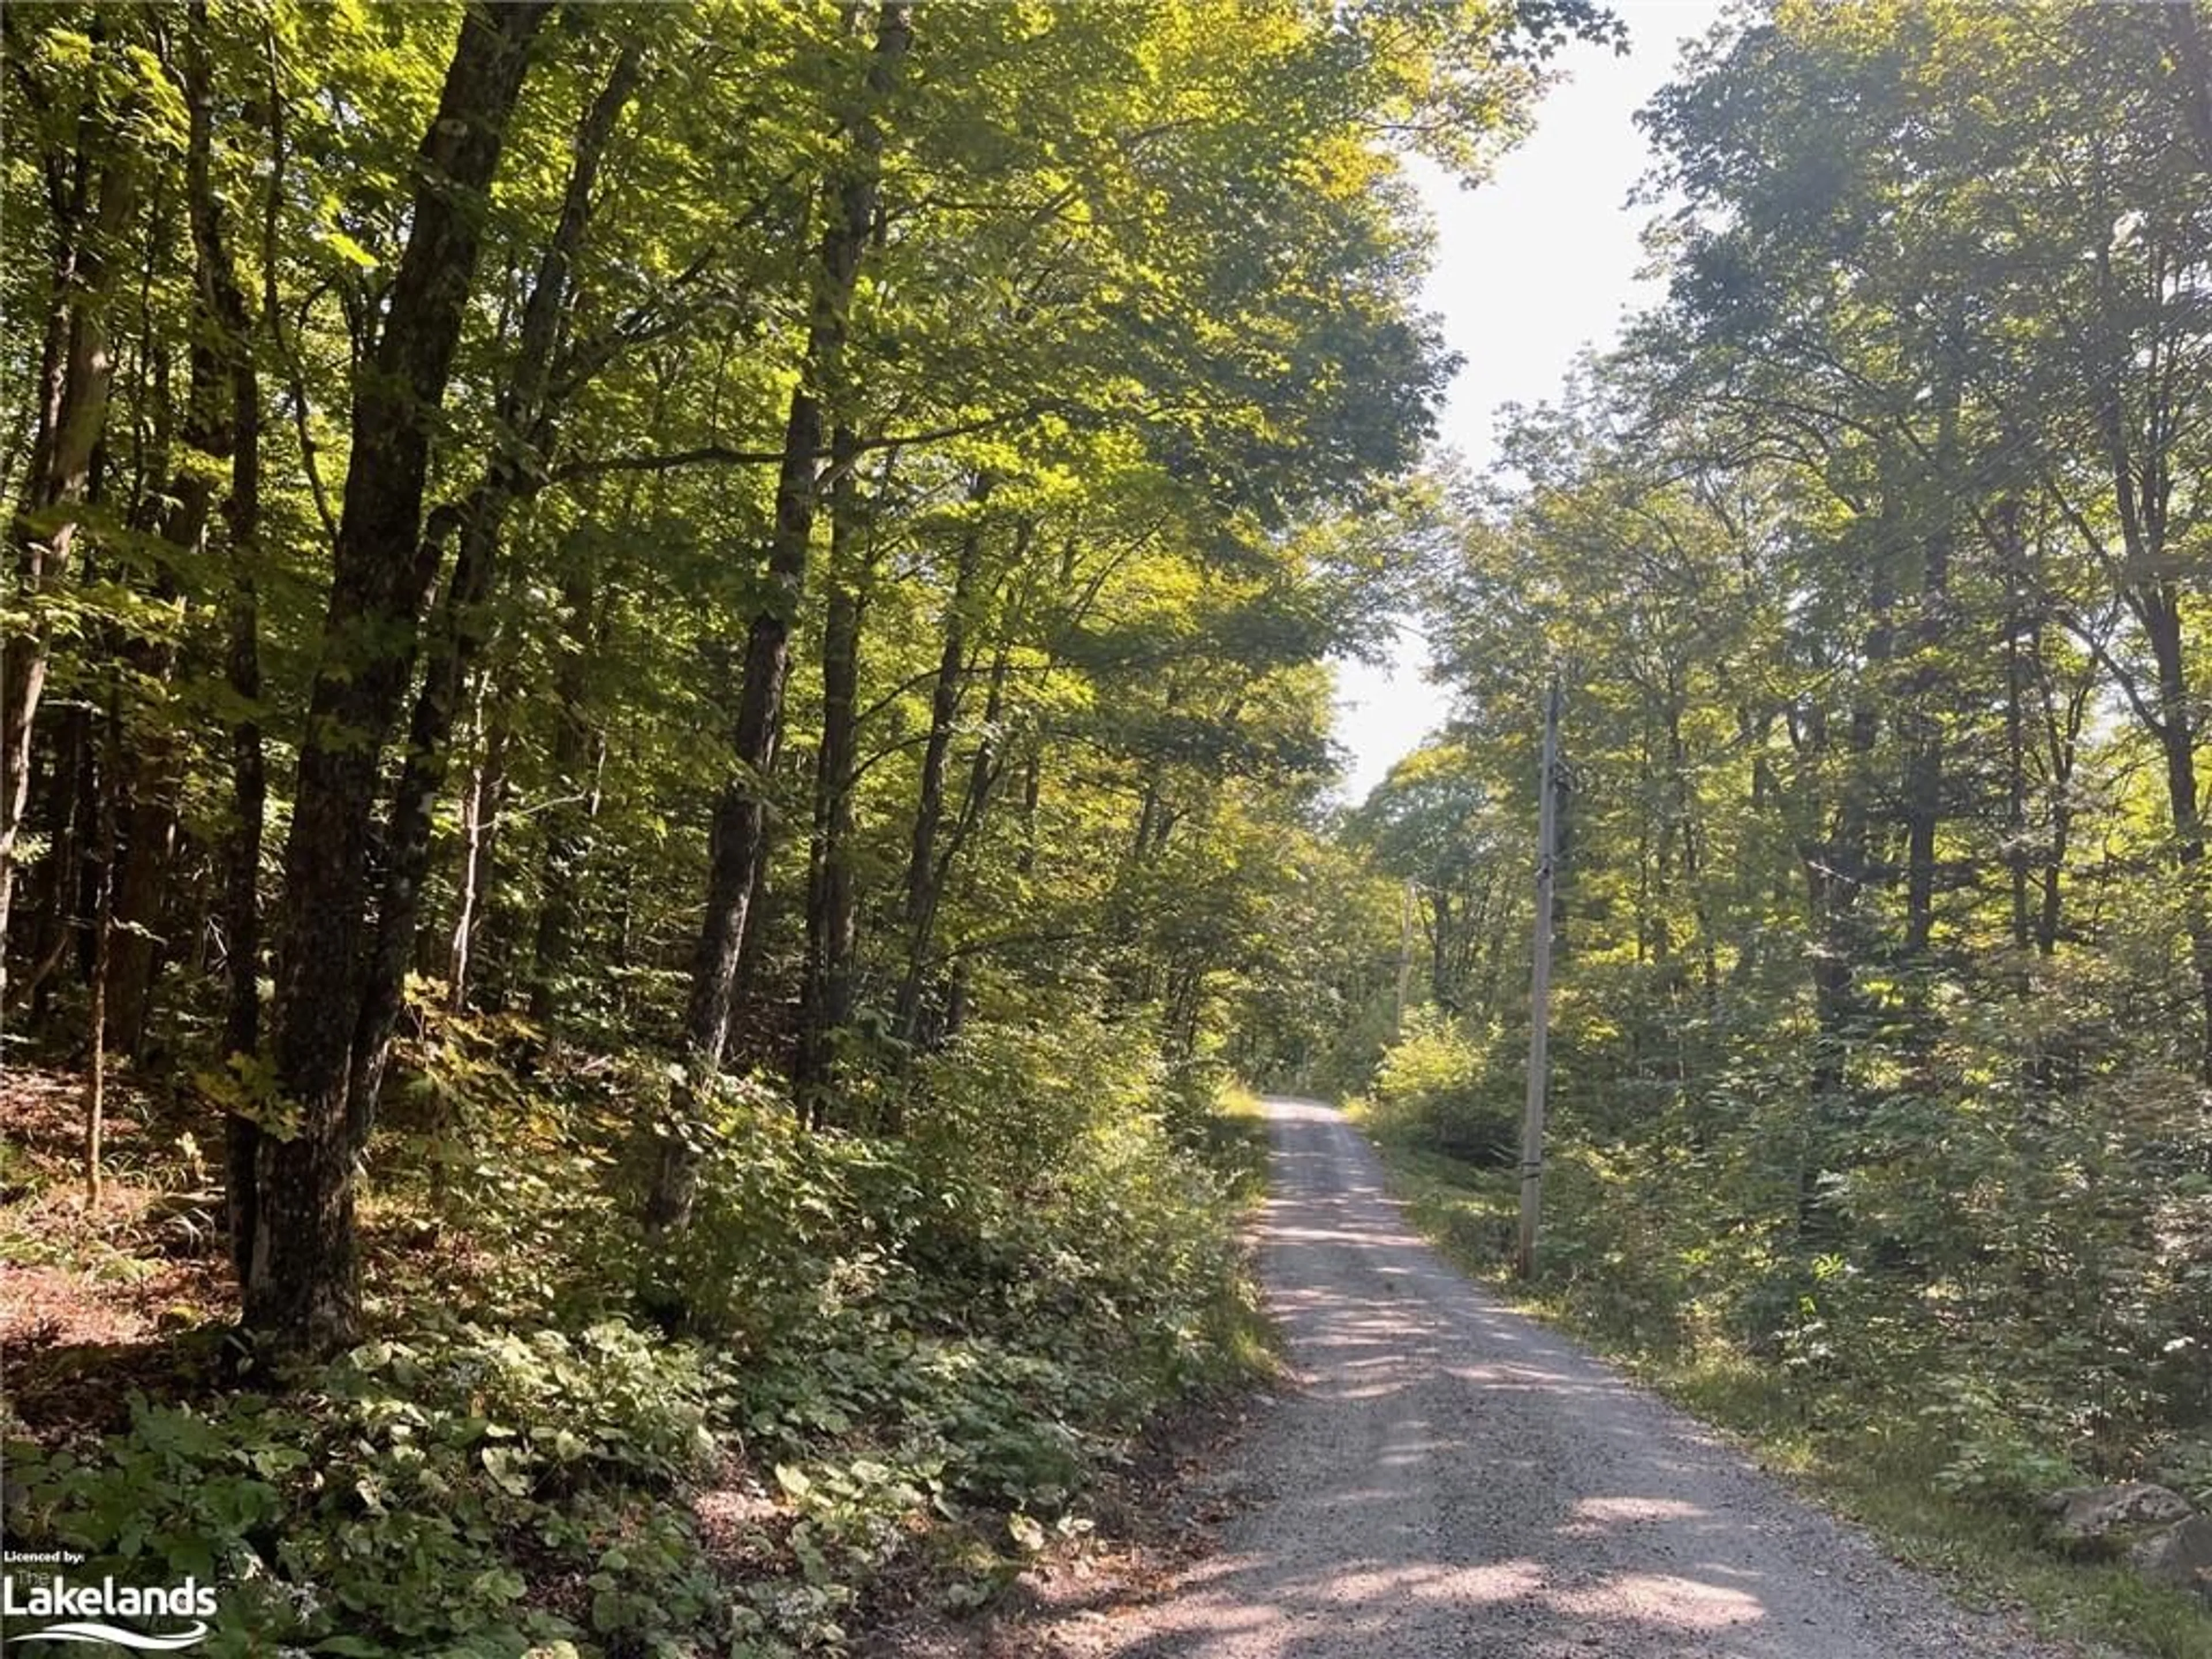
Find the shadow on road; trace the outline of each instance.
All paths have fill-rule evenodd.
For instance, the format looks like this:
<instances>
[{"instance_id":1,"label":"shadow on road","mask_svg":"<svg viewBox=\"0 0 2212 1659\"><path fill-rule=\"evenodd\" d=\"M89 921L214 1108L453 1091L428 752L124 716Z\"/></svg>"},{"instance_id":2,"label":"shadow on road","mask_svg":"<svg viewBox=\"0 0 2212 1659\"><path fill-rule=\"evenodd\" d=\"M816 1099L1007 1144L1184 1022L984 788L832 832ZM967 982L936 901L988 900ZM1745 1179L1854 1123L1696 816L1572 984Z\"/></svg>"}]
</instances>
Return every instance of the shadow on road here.
<instances>
[{"instance_id":1,"label":"shadow on road","mask_svg":"<svg viewBox=\"0 0 2212 1659\"><path fill-rule=\"evenodd\" d=\"M1946 1659L1964 1651L2023 1652L2011 1641L1985 1649L1966 1615L1877 1557L1861 1538L1802 1505L1703 1431L1546 1329L1491 1301L1413 1236L1384 1194L1374 1155L1334 1111L1303 1102L1270 1101L1273 1185L1263 1234L1266 1281L1300 1386L1250 1448L1240 1474L1252 1505L1225 1530L1221 1552L1191 1571L1165 1603L1091 1624L1108 1652L1144 1659L1363 1659L1366 1655L1698 1656L1703 1659Z\"/></svg>"}]
</instances>

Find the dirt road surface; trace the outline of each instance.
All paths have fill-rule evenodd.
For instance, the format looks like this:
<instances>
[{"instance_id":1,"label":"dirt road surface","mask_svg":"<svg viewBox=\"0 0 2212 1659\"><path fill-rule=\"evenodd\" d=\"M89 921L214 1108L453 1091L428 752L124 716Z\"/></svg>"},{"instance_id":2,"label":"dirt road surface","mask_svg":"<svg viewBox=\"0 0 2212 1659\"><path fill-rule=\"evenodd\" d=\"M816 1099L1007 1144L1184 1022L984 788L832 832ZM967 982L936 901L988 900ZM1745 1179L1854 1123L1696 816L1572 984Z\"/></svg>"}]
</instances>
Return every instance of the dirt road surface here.
<instances>
[{"instance_id":1,"label":"dirt road surface","mask_svg":"<svg viewBox=\"0 0 2212 1659\"><path fill-rule=\"evenodd\" d=\"M1060 1623L1048 1651L1144 1659L1367 1659L1462 1656L1543 1659L2054 1659L2075 1651L2034 1643L2014 1620L1967 1612L1850 1529L1808 1506L1699 1425L1470 1284L1409 1233L1364 1141L1329 1108L1279 1099L1268 1103L1275 1164L1264 1236L1264 1273L1298 1382L1251 1437L1231 1474L1252 1501L1225 1525L1219 1546L1153 1603Z\"/></svg>"}]
</instances>

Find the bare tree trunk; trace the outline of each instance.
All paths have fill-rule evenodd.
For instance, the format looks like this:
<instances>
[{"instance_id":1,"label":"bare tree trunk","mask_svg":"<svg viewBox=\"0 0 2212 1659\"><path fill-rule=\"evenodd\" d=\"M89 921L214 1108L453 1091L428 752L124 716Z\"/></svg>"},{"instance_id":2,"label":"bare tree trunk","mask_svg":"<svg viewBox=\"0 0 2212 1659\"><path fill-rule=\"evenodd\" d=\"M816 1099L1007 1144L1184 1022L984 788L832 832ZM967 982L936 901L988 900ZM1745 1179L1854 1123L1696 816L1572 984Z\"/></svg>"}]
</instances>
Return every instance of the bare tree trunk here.
<instances>
[{"instance_id":1,"label":"bare tree trunk","mask_svg":"<svg viewBox=\"0 0 2212 1659\"><path fill-rule=\"evenodd\" d=\"M550 760L555 800L548 809L540 884L542 896L532 950L529 1011L532 1021L550 1030L558 1021L557 995L570 965L591 828L598 815L606 738L587 714L587 668L604 640L589 575L577 568L563 581L564 629L568 639L556 669L556 714Z\"/></svg>"},{"instance_id":2,"label":"bare tree trunk","mask_svg":"<svg viewBox=\"0 0 2212 1659\"><path fill-rule=\"evenodd\" d=\"M117 826L112 779L103 783L100 835L100 874L93 920L94 955L88 1024L89 1047L84 1102L84 1173L88 1206L97 1206L102 1196L108 991L113 961L112 944L115 928L114 862ZM112 773L120 768L119 712L112 706L106 720L106 767Z\"/></svg>"},{"instance_id":3,"label":"bare tree trunk","mask_svg":"<svg viewBox=\"0 0 2212 1659\"><path fill-rule=\"evenodd\" d=\"M457 1014L465 1009L469 955L477 915L490 768L489 755L480 750L471 763L461 793L459 874L453 927L448 937L446 970L447 1010ZM483 742L483 686L479 683L473 720L478 744Z\"/></svg>"},{"instance_id":4,"label":"bare tree trunk","mask_svg":"<svg viewBox=\"0 0 2212 1659\"><path fill-rule=\"evenodd\" d=\"M496 704L486 732L483 751L472 769L465 796L460 888L447 957L448 1012L465 1012L469 1005L477 935L483 920L496 863L496 851L507 787L507 757L512 737L511 712L503 696Z\"/></svg>"},{"instance_id":5,"label":"bare tree trunk","mask_svg":"<svg viewBox=\"0 0 2212 1659\"><path fill-rule=\"evenodd\" d=\"M832 441L831 541L823 654L823 732L817 757L806 914L806 951L800 998L800 1026L793 1072L793 1096L800 1114L811 1124L821 1124L835 1084L836 1041L850 1017L857 921L851 842L854 830L853 795L858 758L859 656L867 574L859 547L858 481L853 471L854 447L850 430L840 427Z\"/></svg>"},{"instance_id":6,"label":"bare tree trunk","mask_svg":"<svg viewBox=\"0 0 2212 1659\"><path fill-rule=\"evenodd\" d=\"M774 916L773 895L770 883L775 823L771 820L767 825L760 851L756 859L747 896L747 928L738 954L732 993L733 1007L742 1007L757 994Z\"/></svg>"},{"instance_id":7,"label":"bare tree trunk","mask_svg":"<svg viewBox=\"0 0 2212 1659\"><path fill-rule=\"evenodd\" d=\"M2006 861L2008 876L2011 929L2014 950L2024 960L2033 936L2031 924L2027 719L2027 673L2021 637L2025 629L2026 559L2019 500L2000 501L1990 515L1998 559L2006 583L2005 647ZM2028 988L2024 967L2015 979L2015 995L2026 995Z\"/></svg>"},{"instance_id":8,"label":"bare tree trunk","mask_svg":"<svg viewBox=\"0 0 2212 1659\"><path fill-rule=\"evenodd\" d=\"M262 732L258 715L248 711L232 724L232 820L223 854L227 995L223 1045L228 1055L253 1055L260 1042L259 970L262 939L259 874L264 828L266 787ZM260 696L258 602L252 567L258 553L259 496L258 381L248 357L237 372L240 415L228 508L234 576L228 621L227 678L241 709L253 710ZM258 1127L252 1119L234 1113L226 1117L227 1212L235 1272L242 1285L251 1265Z\"/></svg>"},{"instance_id":9,"label":"bare tree trunk","mask_svg":"<svg viewBox=\"0 0 2212 1659\"><path fill-rule=\"evenodd\" d=\"M967 666L968 616L981 563L982 526L977 521L969 525L961 542L944 617L939 666L933 687L931 719L922 757L904 888L905 968L896 1002L895 1023L900 1039L910 1045L919 1041L927 937L935 915L934 872L944 808L945 779ZM980 508L992 491L993 480L978 474L968 492L970 507Z\"/></svg>"},{"instance_id":10,"label":"bare tree trunk","mask_svg":"<svg viewBox=\"0 0 2212 1659\"><path fill-rule=\"evenodd\" d=\"M955 1002L965 999L965 958L956 965L954 983L947 988L944 1017L934 1030L926 1030L923 1014L935 944L937 921L956 859L979 828L1004 762L996 730L1003 715L1006 684L1011 665L1011 643L1002 641L995 653L987 683L981 734L971 758L966 790L951 831L926 872L918 895L910 888L907 955L899 1000L902 1018L902 1031L909 1043L941 1043L957 1027L960 1016L954 1012ZM1018 534L1014 557L1018 564L1026 546L1030 526L1024 522Z\"/></svg>"},{"instance_id":11,"label":"bare tree trunk","mask_svg":"<svg viewBox=\"0 0 2212 1659\"><path fill-rule=\"evenodd\" d=\"M43 744L43 768L36 769L24 821L40 824L48 847L29 896L27 970L7 987L8 1012L25 1008L28 1024L42 1027L47 1020L54 979L82 930L85 916L77 896L81 876L96 836L96 824L86 816L97 802L88 781L93 769L91 725L83 704L71 702L57 710Z\"/></svg>"},{"instance_id":12,"label":"bare tree trunk","mask_svg":"<svg viewBox=\"0 0 2212 1659\"><path fill-rule=\"evenodd\" d=\"M1908 753L1904 783L1904 813L1907 831L1907 917L1905 947L1909 964L1923 965L1932 938L1937 839L1942 805L1944 718L1937 703L1944 682L1942 653L1950 619L1950 566L1956 532L1949 516L1956 509L1952 491L1957 475L1958 426L1960 391L1956 337L1964 329L1954 306L1944 338L1938 341L1937 432L1932 457L1936 522L1921 527L1923 554L1918 611L1913 629L1914 661L1907 687L1905 721ZM1914 973L1906 990L1918 1024L1926 1023L1928 988L1924 974Z\"/></svg>"},{"instance_id":13,"label":"bare tree trunk","mask_svg":"<svg viewBox=\"0 0 2212 1659\"><path fill-rule=\"evenodd\" d=\"M2035 933L2038 951L2046 960L2056 954L2063 914L2063 885L2070 846L2074 811L2072 782L2081 736L2094 683L2084 676L2062 700L2051 683L2039 627L2033 646L2046 757L2045 789L2048 800L2049 829L2040 878L2041 900Z\"/></svg>"},{"instance_id":14,"label":"bare tree trunk","mask_svg":"<svg viewBox=\"0 0 2212 1659\"><path fill-rule=\"evenodd\" d=\"M232 818L223 852L227 991L223 1048L229 1055L254 1055L260 1043L259 975L262 939L259 879L265 817L265 757L258 708L261 694L256 566L259 556L261 416L258 369L251 346L252 320L227 255L220 221L211 215L196 231L210 242L207 260L231 362L234 441L229 495L224 505L232 577L226 617L226 678L240 713L231 724ZM251 1266L258 1125L234 1113L226 1117L226 1206L235 1274L242 1285Z\"/></svg>"},{"instance_id":15,"label":"bare tree trunk","mask_svg":"<svg viewBox=\"0 0 2212 1659\"><path fill-rule=\"evenodd\" d=\"M2157 667L2159 722L2155 733L2164 763L2187 932L2199 1007L2198 1072L2203 1080L2212 1084L2212 871L2207 871L2204 816L2196 769L2197 726L2184 652L2179 597L2172 583L2160 583L2138 596L2137 609Z\"/></svg>"}]
</instances>

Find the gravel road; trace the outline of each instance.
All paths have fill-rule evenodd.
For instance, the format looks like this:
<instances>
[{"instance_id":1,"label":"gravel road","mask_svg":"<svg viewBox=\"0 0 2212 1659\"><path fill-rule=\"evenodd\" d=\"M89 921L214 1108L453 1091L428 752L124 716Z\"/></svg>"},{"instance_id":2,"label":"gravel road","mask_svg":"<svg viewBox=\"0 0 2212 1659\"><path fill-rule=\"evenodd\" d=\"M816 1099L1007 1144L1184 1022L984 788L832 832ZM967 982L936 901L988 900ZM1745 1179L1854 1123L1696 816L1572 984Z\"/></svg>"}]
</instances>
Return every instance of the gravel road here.
<instances>
[{"instance_id":1,"label":"gravel road","mask_svg":"<svg viewBox=\"0 0 2212 1659\"><path fill-rule=\"evenodd\" d=\"M1707 1431L1468 1282L1408 1232L1366 1144L1331 1109L1305 1102L1270 1101L1274 1192L1265 1218L1264 1273L1298 1382L1246 1444L1228 1479L1251 1499L1212 1553L1150 1607L1089 1616L1079 1635L1062 1626L1056 1651L1159 1659L1370 1659L1370 1655L1658 1659L2054 1659L2074 1651L2034 1642L2012 1620L1971 1613L1749 1464Z\"/></svg>"}]
</instances>

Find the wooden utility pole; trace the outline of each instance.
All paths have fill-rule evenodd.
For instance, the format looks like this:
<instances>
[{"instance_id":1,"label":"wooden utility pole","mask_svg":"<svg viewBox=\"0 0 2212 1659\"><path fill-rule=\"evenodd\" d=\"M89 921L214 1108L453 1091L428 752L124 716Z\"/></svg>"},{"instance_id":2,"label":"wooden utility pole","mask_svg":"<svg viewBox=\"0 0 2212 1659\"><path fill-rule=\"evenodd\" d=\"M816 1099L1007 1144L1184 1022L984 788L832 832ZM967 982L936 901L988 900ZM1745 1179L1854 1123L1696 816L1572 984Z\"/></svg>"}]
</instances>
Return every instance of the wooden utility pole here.
<instances>
[{"instance_id":1,"label":"wooden utility pole","mask_svg":"<svg viewBox=\"0 0 2212 1659\"><path fill-rule=\"evenodd\" d=\"M1401 1038L1408 995L1412 963L1412 938L1415 897L1414 884L1409 879L1404 885L1401 896L1401 933L1396 975L1391 1039L1394 1043Z\"/></svg>"},{"instance_id":2,"label":"wooden utility pole","mask_svg":"<svg viewBox=\"0 0 2212 1659\"><path fill-rule=\"evenodd\" d=\"M1559 734L1562 694L1559 678L1554 672L1547 696L1540 781L1539 852L1536 872L1531 1002L1531 1026L1521 1167L1520 1212L1516 1272L1522 1279L1534 1276L1540 1210L1547 1103L1548 1024L1558 829Z\"/></svg>"}]
</instances>

